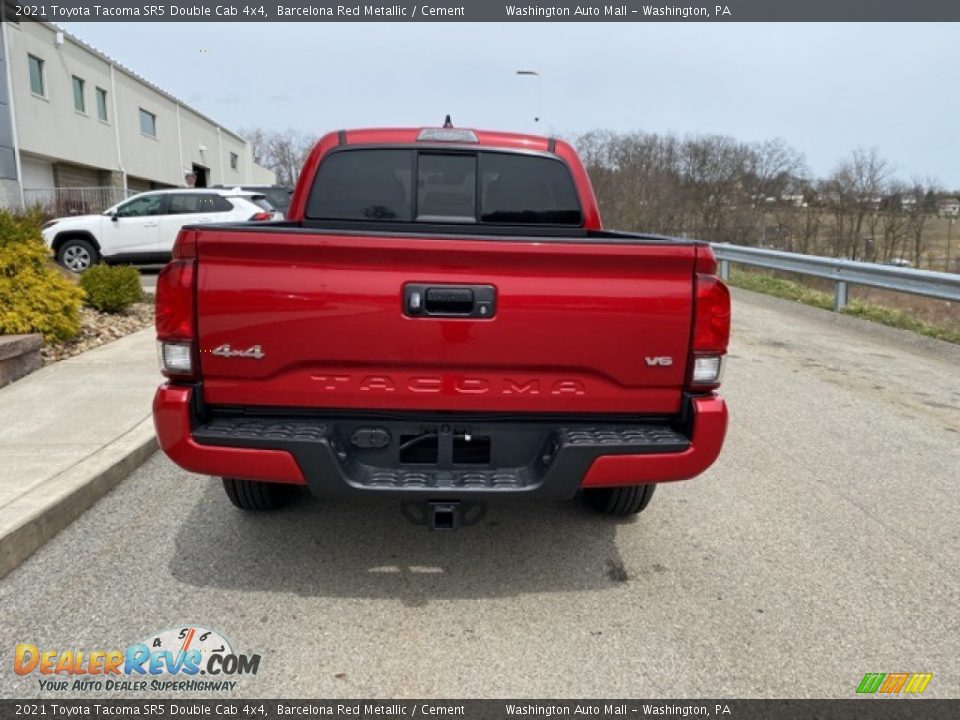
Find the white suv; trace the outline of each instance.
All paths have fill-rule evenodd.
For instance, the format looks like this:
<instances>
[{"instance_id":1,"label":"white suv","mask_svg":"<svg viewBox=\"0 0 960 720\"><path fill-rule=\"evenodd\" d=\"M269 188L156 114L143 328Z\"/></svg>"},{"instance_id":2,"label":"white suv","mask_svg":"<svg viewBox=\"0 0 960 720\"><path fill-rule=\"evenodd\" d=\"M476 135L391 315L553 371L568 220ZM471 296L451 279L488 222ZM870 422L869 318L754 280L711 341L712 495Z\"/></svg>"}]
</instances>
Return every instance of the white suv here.
<instances>
[{"instance_id":1,"label":"white suv","mask_svg":"<svg viewBox=\"0 0 960 720\"><path fill-rule=\"evenodd\" d=\"M231 189L175 189L142 193L112 207L101 214L60 218L46 223L42 233L46 245L52 249L58 262L73 272L82 272L101 260L112 262L147 263L165 262L170 259L173 245L179 231L184 225L229 222L264 221L283 219L281 215L259 194Z\"/></svg>"}]
</instances>

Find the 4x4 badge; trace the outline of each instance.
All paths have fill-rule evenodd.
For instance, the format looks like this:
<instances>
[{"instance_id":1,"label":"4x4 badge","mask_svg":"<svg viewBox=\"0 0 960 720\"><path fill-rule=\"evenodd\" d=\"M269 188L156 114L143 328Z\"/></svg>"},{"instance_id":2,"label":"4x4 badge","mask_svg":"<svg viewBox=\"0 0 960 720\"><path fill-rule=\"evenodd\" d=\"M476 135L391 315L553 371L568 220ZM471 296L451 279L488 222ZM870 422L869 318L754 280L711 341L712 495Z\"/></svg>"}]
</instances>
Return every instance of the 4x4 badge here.
<instances>
[{"instance_id":1,"label":"4x4 badge","mask_svg":"<svg viewBox=\"0 0 960 720\"><path fill-rule=\"evenodd\" d=\"M212 350L212 354L220 357L229 358L249 358L261 360L265 355L260 344L249 347L245 350L233 350L229 344L223 344Z\"/></svg>"}]
</instances>

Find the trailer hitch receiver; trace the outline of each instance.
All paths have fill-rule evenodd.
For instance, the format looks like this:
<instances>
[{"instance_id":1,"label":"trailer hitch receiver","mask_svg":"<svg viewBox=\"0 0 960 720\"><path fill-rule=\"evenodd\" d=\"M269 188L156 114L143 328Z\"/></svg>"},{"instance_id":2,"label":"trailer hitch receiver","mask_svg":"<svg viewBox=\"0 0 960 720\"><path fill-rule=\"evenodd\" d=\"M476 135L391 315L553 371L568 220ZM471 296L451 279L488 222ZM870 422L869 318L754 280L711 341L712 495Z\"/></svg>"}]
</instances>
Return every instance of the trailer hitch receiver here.
<instances>
[{"instance_id":1,"label":"trailer hitch receiver","mask_svg":"<svg viewBox=\"0 0 960 720\"><path fill-rule=\"evenodd\" d=\"M425 525L431 530L455 530L462 526L469 526L474 525L481 521L486 514L486 505L479 503L465 503L457 501L423 501L419 502L404 502L401 507L401 512L406 519L416 525Z\"/></svg>"}]
</instances>

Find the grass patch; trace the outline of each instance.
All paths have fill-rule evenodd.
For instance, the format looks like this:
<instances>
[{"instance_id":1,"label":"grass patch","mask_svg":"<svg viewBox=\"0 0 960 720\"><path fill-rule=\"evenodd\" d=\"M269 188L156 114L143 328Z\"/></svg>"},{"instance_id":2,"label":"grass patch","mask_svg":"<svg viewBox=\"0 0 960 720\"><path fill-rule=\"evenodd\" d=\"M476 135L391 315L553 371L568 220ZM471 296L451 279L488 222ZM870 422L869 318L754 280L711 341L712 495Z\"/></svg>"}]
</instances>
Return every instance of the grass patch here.
<instances>
[{"instance_id":1,"label":"grass patch","mask_svg":"<svg viewBox=\"0 0 960 720\"><path fill-rule=\"evenodd\" d=\"M922 321L902 311L871 304L856 301L849 304L843 311L846 314L866 319L893 327L909 330L919 334L953 343L960 344L960 331Z\"/></svg>"},{"instance_id":2,"label":"grass patch","mask_svg":"<svg viewBox=\"0 0 960 720\"><path fill-rule=\"evenodd\" d=\"M736 287L782 298L824 309L833 310L833 294L812 289L797 282L761 273L746 271L736 268L731 268L729 284ZM911 331L921 335L960 344L960 331L923 321L903 311L860 301L853 301L845 307L842 313L890 326Z\"/></svg>"},{"instance_id":3,"label":"grass patch","mask_svg":"<svg viewBox=\"0 0 960 720\"><path fill-rule=\"evenodd\" d=\"M828 293L812 289L794 281L780 278L760 273L746 271L736 268L731 268L730 273L729 284L744 289L774 296L829 310L833 309L833 296Z\"/></svg>"}]
</instances>

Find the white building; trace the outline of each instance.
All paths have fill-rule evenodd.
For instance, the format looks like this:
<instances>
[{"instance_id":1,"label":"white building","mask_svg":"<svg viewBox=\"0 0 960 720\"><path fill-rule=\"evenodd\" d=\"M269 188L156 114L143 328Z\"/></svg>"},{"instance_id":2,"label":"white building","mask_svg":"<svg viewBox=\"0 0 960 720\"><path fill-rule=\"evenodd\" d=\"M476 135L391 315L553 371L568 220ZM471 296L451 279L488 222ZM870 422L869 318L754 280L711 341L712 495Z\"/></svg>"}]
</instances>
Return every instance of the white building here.
<instances>
[{"instance_id":1,"label":"white building","mask_svg":"<svg viewBox=\"0 0 960 720\"><path fill-rule=\"evenodd\" d=\"M960 199L953 197L947 197L938 201L938 213L943 216L954 217L960 215Z\"/></svg>"},{"instance_id":2,"label":"white building","mask_svg":"<svg viewBox=\"0 0 960 720\"><path fill-rule=\"evenodd\" d=\"M13 207L42 203L57 215L99 211L132 193L156 188L226 184L274 184L275 173L253 163L252 148L247 141L53 24L38 22L3 22L0 80L0 206Z\"/></svg>"}]
</instances>

